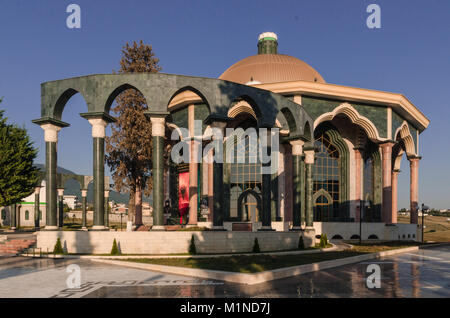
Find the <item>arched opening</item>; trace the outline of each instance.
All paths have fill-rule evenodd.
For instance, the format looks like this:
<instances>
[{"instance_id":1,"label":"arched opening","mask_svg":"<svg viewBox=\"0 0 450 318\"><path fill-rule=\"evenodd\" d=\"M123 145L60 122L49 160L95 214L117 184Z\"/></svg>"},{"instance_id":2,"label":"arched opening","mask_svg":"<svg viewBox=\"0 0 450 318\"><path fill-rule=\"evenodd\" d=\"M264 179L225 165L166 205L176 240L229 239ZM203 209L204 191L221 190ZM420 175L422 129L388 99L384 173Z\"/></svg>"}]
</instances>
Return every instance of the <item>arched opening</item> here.
<instances>
[{"instance_id":1,"label":"arched opening","mask_svg":"<svg viewBox=\"0 0 450 318\"><path fill-rule=\"evenodd\" d=\"M343 238L341 235L337 234L333 236L332 239L337 240L342 240Z\"/></svg>"},{"instance_id":2,"label":"arched opening","mask_svg":"<svg viewBox=\"0 0 450 318\"><path fill-rule=\"evenodd\" d=\"M340 212L340 195L342 184L341 172L342 162L342 157L341 153L334 143L332 138L326 129L320 129L316 131L315 140L315 146L317 149L314 165L313 180L313 192L315 196L319 193L324 193L328 194L327 196L323 195L318 196L315 202L314 211L314 215L315 221L330 221L339 218Z\"/></svg>"},{"instance_id":3,"label":"arched opening","mask_svg":"<svg viewBox=\"0 0 450 318\"><path fill-rule=\"evenodd\" d=\"M25 215L24 216L26 221L28 221L30 218L30 213L27 209L25 212Z\"/></svg>"},{"instance_id":4,"label":"arched opening","mask_svg":"<svg viewBox=\"0 0 450 318\"><path fill-rule=\"evenodd\" d=\"M224 145L224 150L227 161L224 168L224 184L229 190L225 190L224 196L230 211L229 219L240 221L250 221L254 222L261 220L258 216L261 211L260 201L262 188L261 165L258 142L257 123L255 117L249 112L242 112L233 117L236 119L229 125L236 130L232 134L226 138ZM225 195L229 191L229 196Z\"/></svg>"},{"instance_id":5,"label":"arched opening","mask_svg":"<svg viewBox=\"0 0 450 318\"><path fill-rule=\"evenodd\" d=\"M207 127L205 120L211 114L208 102L201 92L189 85L180 89L170 97L167 107L170 115L166 117L165 160L164 180L166 184L164 198L170 202L174 217L178 212L182 214L197 215L199 221L206 221L211 220L212 200L213 193L210 183L212 183L211 164L206 163L203 156L204 144L197 139L189 139L189 137L200 137L204 135ZM171 155L172 148L176 156ZM181 160L178 163L176 157Z\"/></svg>"},{"instance_id":6,"label":"arched opening","mask_svg":"<svg viewBox=\"0 0 450 318\"><path fill-rule=\"evenodd\" d=\"M358 239L361 237L359 236L360 235L354 234L349 238L353 240L354 239Z\"/></svg>"}]
</instances>

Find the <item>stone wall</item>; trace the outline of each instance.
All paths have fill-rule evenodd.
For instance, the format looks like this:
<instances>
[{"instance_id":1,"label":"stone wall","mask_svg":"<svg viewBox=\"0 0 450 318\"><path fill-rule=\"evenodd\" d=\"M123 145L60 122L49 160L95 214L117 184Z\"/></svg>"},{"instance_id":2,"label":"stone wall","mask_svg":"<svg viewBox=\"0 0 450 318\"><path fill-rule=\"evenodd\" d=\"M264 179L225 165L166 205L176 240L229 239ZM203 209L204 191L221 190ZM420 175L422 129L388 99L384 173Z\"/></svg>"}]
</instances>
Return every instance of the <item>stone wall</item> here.
<instances>
[{"instance_id":1,"label":"stone wall","mask_svg":"<svg viewBox=\"0 0 450 318\"><path fill-rule=\"evenodd\" d=\"M375 235L380 240L413 240L417 241L421 239L421 231L416 224L404 224L400 223L393 225L386 225L385 223L369 222L371 223L362 222L362 239L367 240L371 235ZM336 235L340 235L343 239L348 240L354 235L359 235L359 222L314 222L314 228L317 236L323 233L327 234L327 238L330 240Z\"/></svg>"},{"instance_id":2,"label":"stone wall","mask_svg":"<svg viewBox=\"0 0 450 318\"><path fill-rule=\"evenodd\" d=\"M63 231L39 231L37 235L37 247L45 251L52 251L59 236L64 249L69 253L92 254L109 254L113 244L113 240L116 239L122 254L166 254L187 253L192 234L194 235L197 253L220 253L251 252L254 244L254 239L257 238L261 251L271 251L297 249L300 232L238 232L216 231L195 231L151 232L127 232ZM304 233L304 242L306 247L314 245L314 232Z\"/></svg>"}]
</instances>

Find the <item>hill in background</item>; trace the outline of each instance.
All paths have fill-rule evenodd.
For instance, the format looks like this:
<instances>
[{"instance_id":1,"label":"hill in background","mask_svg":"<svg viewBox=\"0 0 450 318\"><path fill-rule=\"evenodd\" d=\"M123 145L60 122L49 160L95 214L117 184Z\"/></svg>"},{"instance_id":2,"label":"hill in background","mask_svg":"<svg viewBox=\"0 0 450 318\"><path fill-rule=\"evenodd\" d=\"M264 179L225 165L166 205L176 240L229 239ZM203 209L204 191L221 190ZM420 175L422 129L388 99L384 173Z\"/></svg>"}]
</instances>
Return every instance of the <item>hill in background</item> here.
<instances>
[{"instance_id":1,"label":"hill in background","mask_svg":"<svg viewBox=\"0 0 450 318\"><path fill-rule=\"evenodd\" d=\"M65 185L65 189L64 194L67 195L76 195L81 202L81 191L80 186L78 182L74 180L68 180ZM129 194L123 193L119 193L115 191L111 190L110 193L109 200L118 203L123 203L128 205L129 201ZM88 188L88 194L87 199L88 203L93 203L93 184L91 183ZM67 169L57 166L57 173L68 174L76 174L76 173ZM39 169L45 172L45 165L41 164L34 164ZM151 197L147 197L143 196L143 201L152 203Z\"/></svg>"}]
</instances>

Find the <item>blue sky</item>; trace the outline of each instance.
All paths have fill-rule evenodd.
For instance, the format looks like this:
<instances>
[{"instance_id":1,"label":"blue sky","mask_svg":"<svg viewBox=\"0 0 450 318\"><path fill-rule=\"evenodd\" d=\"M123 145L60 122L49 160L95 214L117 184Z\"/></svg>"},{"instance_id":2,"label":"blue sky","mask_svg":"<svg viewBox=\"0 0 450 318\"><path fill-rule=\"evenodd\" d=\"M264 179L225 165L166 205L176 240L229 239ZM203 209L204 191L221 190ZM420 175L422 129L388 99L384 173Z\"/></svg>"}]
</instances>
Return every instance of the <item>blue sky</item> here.
<instances>
[{"instance_id":1,"label":"blue sky","mask_svg":"<svg viewBox=\"0 0 450 318\"><path fill-rule=\"evenodd\" d=\"M122 47L127 41L140 40L152 45L164 72L217 78L226 68L242 58L255 54L258 33L268 31L276 32L279 37L279 52L295 56L309 63L330 83L404 93L431 121L430 127L420 136L420 151L423 158L420 163L420 201L436 208L450 208L450 171L448 165L450 154L450 141L448 128L450 91L450 1L359 1L355 0L329 1L217 1L125 1L43 0L37 1L16 0L0 2L0 96L5 97L1 106L11 120L28 128L33 140L40 151L37 162L44 163L43 130L29 121L40 116L40 83L47 81L88 74L109 73L117 69ZM77 115L87 110L82 96L76 95L69 101L62 119L72 125L62 130L58 147L58 164L77 173L92 174L92 142L89 122ZM399 208L409 206L409 167L404 159L399 180ZM367 17L366 8L371 2L381 5L382 29L367 29L365 22ZM79 30L66 28L66 8L70 3L80 4L82 24Z\"/></svg>"}]
</instances>

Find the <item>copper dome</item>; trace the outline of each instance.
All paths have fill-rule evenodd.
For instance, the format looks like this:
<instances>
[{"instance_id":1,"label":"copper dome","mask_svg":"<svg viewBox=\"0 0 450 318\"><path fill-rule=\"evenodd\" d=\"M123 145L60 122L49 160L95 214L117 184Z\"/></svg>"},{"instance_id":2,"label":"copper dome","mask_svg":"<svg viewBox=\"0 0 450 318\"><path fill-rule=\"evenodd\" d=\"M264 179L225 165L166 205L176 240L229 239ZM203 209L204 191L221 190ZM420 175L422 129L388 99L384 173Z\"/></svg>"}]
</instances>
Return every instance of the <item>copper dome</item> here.
<instances>
[{"instance_id":1,"label":"copper dome","mask_svg":"<svg viewBox=\"0 0 450 318\"><path fill-rule=\"evenodd\" d=\"M322 77L316 70L306 63L294 57L281 54L258 54L246 58L234 64L225 71L219 78L220 79L245 84L249 82L269 83L291 81L301 80L314 82L325 83L324 79Z\"/></svg>"}]
</instances>

